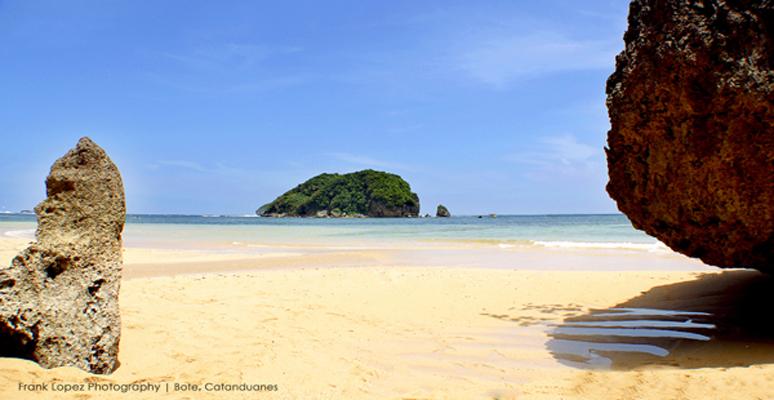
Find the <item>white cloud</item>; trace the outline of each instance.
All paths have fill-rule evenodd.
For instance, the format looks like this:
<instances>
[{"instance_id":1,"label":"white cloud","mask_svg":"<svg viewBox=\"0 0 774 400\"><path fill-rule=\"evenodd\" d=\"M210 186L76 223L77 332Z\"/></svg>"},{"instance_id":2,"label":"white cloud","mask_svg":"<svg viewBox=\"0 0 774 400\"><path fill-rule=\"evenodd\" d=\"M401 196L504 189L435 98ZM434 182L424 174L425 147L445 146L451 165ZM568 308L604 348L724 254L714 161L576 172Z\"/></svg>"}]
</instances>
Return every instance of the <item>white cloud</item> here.
<instances>
[{"instance_id":1,"label":"white cloud","mask_svg":"<svg viewBox=\"0 0 774 400\"><path fill-rule=\"evenodd\" d=\"M597 172L600 168L604 169L604 153L602 148L579 142L575 135L566 134L548 137L540 141L538 146L532 150L514 153L505 156L506 161L527 166L527 170L532 173L552 172L567 175L573 175L591 172Z\"/></svg>"},{"instance_id":2,"label":"white cloud","mask_svg":"<svg viewBox=\"0 0 774 400\"><path fill-rule=\"evenodd\" d=\"M533 32L528 34L514 35L494 35L472 42L461 48L458 62L459 68L476 81L498 88L502 88L519 79L559 72L601 69L612 69L616 55L619 51L620 44L616 41L581 40L569 38L556 32Z\"/></svg>"},{"instance_id":3,"label":"white cloud","mask_svg":"<svg viewBox=\"0 0 774 400\"><path fill-rule=\"evenodd\" d=\"M197 47L186 53L164 53L165 56L182 64L187 67L197 69L220 69L225 68L231 70L235 68L251 68L272 57L286 55L301 52L303 48L291 46L271 46L259 44L231 43L224 43L215 45Z\"/></svg>"},{"instance_id":4,"label":"white cloud","mask_svg":"<svg viewBox=\"0 0 774 400\"><path fill-rule=\"evenodd\" d=\"M275 60L292 56L303 51L302 47L288 46L273 46L260 44L238 43L222 43L196 47L185 51L160 53L160 55L170 61L164 69L146 73L148 78L158 83L180 90L197 93L235 93L254 92L294 86L305 83L311 77L307 74L292 74L276 71L268 65Z\"/></svg>"},{"instance_id":5,"label":"white cloud","mask_svg":"<svg viewBox=\"0 0 774 400\"><path fill-rule=\"evenodd\" d=\"M326 155L339 161L360 166L377 168L396 169L401 169L406 170L411 169L406 166L401 164L380 160L363 155L358 155L347 153L329 153Z\"/></svg>"},{"instance_id":6,"label":"white cloud","mask_svg":"<svg viewBox=\"0 0 774 400\"><path fill-rule=\"evenodd\" d=\"M577 138L571 135L558 136L546 138L543 142L551 149L550 155L563 164L568 165L579 162L586 162L601 154L601 149L582 143L578 142Z\"/></svg>"},{"instance_id":7,"label":"white cloud","mask_svg":"<svg viewBox=\"0 0 774 400\"><path fill-rule=\"evenodd\" d=\"M247 175L256 172L240 168L229 166L219 162L211 166L206 166L195 161L179 160L162 160L147 166L152 170L157 170L161 167L170 167L190 170L193 171L204 174L214 174L226 176L240 176Z\"/></svg>"},{"instance_id":8,"label":"white cloud","mask_svg":"<svg viewBox=\"0 0 774 400\"><path fill-rule=\"evenodd\" d=\"M175 167L192 170L199 172L208 172L209 170L198 163L190 161L180 160L163 160L157 162L157 165L164 166L170 166Z\"/></svg>"}]
</instances>

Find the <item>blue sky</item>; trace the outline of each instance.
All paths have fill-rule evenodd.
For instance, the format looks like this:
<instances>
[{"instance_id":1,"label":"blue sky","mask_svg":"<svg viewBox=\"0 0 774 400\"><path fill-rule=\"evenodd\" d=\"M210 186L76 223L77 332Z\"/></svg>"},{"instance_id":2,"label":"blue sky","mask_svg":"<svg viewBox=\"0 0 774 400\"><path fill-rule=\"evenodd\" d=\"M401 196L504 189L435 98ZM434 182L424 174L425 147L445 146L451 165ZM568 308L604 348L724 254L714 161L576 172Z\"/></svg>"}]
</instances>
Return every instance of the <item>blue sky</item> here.
<instances>
[{"instance_id":1,"label":"blue sky","mask_svg":"<svg viewBox=\"0 0 774 400\"><path fill-rule=\"evenodd\" d=\"M0 1L0 211L31 208L45 196L43 182L51 163L86 134L107 150L124 175L129 213L246 214L306 179L322 172L345 172L371 168L400 173L420 196L424 212L432 212L442 202L455 214L615 212L615 205L603 191L607 179L603 148L609 126L604 101L604 83L614 68L614 56L622 49L628 2L620 1L306 1Z\"/></svg>"}]
</instances>

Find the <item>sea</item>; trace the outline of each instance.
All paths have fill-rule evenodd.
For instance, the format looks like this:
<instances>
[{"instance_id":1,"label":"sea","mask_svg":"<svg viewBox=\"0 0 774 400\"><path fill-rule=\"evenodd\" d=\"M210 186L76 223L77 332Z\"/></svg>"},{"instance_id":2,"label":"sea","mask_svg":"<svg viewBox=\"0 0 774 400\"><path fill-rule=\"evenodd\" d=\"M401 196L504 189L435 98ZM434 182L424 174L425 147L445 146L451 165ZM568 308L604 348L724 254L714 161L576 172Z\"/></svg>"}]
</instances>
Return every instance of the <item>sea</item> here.
<instances>
[{"instance_id":1,"label":"sea","mask_svg":"<svg viewBox=\"0 0 774 400\"><path fill-rule=\"evenodd\" d=\"M554 248L625 248L647 250L661 250L665 246L654 238L634 228L623 214L504 215L490 216L455 216L448 218L373 218L351 219L319 218L266 218L253 216L203 215L147 215L129 214L124 237L128 246L173 245L177 242L205 243L214 241L220 243L276 243L294 241L317 243L347 242L396 243L411 241L431 242L435 241L485 243L507 246L521 245ZM33 239L36 223L35 216L30 214L0 214L0 235Z\"/></svg>"}]
</instances>

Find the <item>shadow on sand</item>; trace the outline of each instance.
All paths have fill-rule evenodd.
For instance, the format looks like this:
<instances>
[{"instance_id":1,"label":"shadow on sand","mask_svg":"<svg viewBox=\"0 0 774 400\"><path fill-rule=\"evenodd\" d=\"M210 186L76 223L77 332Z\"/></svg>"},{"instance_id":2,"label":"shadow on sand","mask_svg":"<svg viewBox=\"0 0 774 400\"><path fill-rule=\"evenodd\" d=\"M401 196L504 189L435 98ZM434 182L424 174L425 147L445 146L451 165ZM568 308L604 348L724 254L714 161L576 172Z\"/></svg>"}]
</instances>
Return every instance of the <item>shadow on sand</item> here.
<instances>
[{"instance_id":1,"label":"shadow on sand","mask_svg":"<svg viewBox=\"0 0 774 400\"><path fill-rule=\"evenodd\" d=\"M771 311L774 306L774 276L752 271L736 271L702 275L697 280L655 287L639 296L605 310L593 310L586 315L569 318L549 331L550 340L545 345L559 362L575 367L590 369L629 369L647 365L665 365L686 368L746 366L774 362L774 318Z\"/></svg>"}]
</instances>

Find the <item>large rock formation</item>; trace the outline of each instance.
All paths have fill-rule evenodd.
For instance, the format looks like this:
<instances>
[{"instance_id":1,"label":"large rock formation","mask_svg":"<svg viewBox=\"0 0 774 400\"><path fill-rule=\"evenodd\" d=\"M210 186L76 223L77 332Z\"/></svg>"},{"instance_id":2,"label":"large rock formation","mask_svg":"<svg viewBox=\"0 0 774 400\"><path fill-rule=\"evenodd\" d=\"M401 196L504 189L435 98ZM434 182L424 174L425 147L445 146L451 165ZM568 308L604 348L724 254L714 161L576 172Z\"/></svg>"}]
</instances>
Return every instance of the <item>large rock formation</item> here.
<instances>
[{"instance_id":1,"label":"large rock formation","mask_svg":"<svg viewBox=\"0 0 774 400\"><path fill-rule=\"evenodd\" d=\"M13 259L11 265L0 270L0 356L20 357L34 360L44 367L74 366L95 373L110 373L116 368L120 331L118 299L122 265L122 234L125 218L125 203L123 185L119 171L102 149L88 138L82 138L74 149L55 162L46 181L47 198L35 208L38 220L37 241Z\"/></svg>"},{"instance_id":2,"label":"large rock formation","mask_svg":"<svg viewBox=\"0 0 774 400\"><path fill-rule=\"evenodd\" d=\"M261 207L255 212L259 215L271 217L417 217L419 210L419 197L411 191L410 185L398 175L372 170L364 170L347 174L321 174L308 180L280 196L272 202Z\"/></svg>"},{"instance_id":3,"label":"large rock formation","mask_svg":"<svg viewBox=\"0 0 774 400\"><path fill-rule=\"evenodd\" d=\"M630 5L629 27L624 37L626 48L617 58L616 70L607 83L607 103L611 123L607 154L610 180L606 190L636 227L658 238L674 250L720 267L751 267L774 272L774 65L774 2L769 0L705 0L635 0Z\"/></svg>"},{"instance_id":4,"label":"large rock formation","mask_svg":"<svg viewBox=\"0 0 774 400\"><path fill-rule=\"evenodd\" d=\"M438 205L436 212L436 217L441 217L446 218L451 216L451 215L448 209L443 205Z\"/></svg>"}]
</instances>

